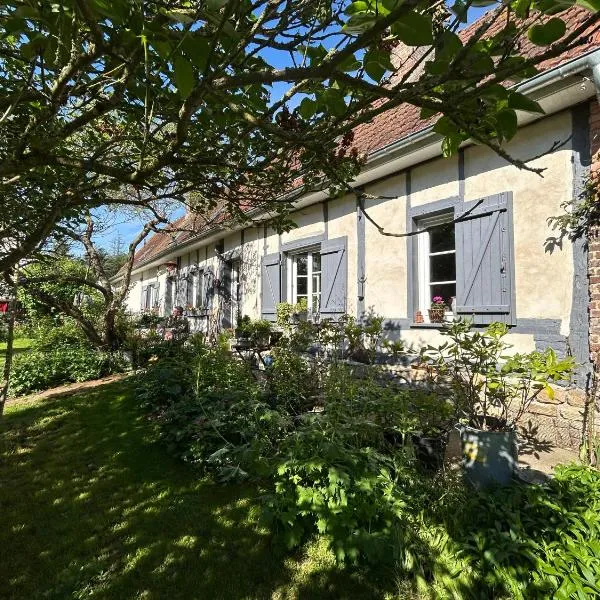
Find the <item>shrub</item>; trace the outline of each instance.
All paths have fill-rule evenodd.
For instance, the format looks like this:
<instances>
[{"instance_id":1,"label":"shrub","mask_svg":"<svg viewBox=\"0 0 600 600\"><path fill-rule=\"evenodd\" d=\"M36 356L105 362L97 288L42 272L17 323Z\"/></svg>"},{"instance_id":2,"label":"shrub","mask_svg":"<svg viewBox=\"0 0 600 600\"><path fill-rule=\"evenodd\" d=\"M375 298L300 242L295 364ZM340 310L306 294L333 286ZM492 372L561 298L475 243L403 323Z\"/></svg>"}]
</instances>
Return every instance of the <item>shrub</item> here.
<instances>
[{"instance_id":1,"label":"shrub","mask_svg":"<svg viewBox=\"0 0 600 600\"><path fill-rule=\"evenodd\" d=\"M35 327L31 350L14 357L10 386L10 394L17 395L43 390L66 383L85 381L98 378L124 370L124 361L119 354L98 351L90 346L79 328L73 321L66 319L62 325L57 326L50 320L41 319Z\"/></svg>"},{"instance_id":2,"label":"shrub","mask_svg":"<svg viewBox=\"0 0 600 600\"><path fill-rule=\"evenodd\" d=\"M554 393L550 384L570 378L575 364L573 357L559 359L551 348L524 354L506 355L511 346L504 339L508 332L508 326L498 322L490 324L482 331L473 330L469 320L456 320L441 331L448 340L437 348L430 347L424 354L440 391L449 395L454 400L458 417L466 419L470 425L483 429L513 427L540 393L544 390L552 397Z\"/></svg>"},{"instance_id":3,"label":"shrub","mask_svg":"<svg viewBox=\"0 0 600 600\"><path fill-rule=\"evenodd\" d=\"M455 495L453 502L441 508L433 502L431 511L434 519L441 516L447 539L451 539L455 555L465 568L453 582L446 581L446 588L470 590L473 597L509 597L517 599L542 598L597 598L600 593L598 578L600 571L600 472L589 467L572 465L559 467L555 471L555 477L543 486L529 486L517 485L485 493L477 493L465 488Z\"/></svg>"},{"instance_id":4,"label":"shrub","mask_svg":"<svg viewBox=\"0 0 600 600\"><path fill-rule=\"evenodd\" d=\"M32 392L43 390L66 383L85 381L102 377L109 374L122 371L124 367L122 359L119 355L103 352L84 347L66 347L62 346L51 350L34 350L19 355L14 358L10 384L10 394L16 396Z\"/></svg>"}]
</instances>

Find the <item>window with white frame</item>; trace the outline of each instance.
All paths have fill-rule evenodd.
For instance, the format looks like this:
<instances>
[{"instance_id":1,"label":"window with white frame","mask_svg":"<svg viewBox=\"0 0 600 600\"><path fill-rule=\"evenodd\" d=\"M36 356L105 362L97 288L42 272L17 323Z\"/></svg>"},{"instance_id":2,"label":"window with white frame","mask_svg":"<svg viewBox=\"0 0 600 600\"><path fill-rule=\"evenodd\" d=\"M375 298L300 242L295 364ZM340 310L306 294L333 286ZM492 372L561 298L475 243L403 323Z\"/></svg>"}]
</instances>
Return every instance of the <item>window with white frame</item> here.
<instances>
[{"instance_id":1,"label":"window with white frame","mask_svg":"<svg viewBox=\"0 0 600 600\"><path fill-rule=\"evenodd\" d=\"M158 288L157 284L150 284L142 287L142 310L152 310L157 306L158 302Z\"/></svg>"},{"instance_id":2,"label":"window with white frame","mask_svg":"<svg viewBox=\"0 0 600 600\"><path fill-rule=\"evenodd\" d=\"M196 269L189 275L187 283L186 294L186 304L190 307L197 309L203 308L204 298L203 291L204 293L203 280L203 272Z\"/></svg>"},{"instance_id":3,"label":"window with white frame","mask_svg":"<svg viewBox=\"0 0 600 600\"><path fill-rule=\"evenodd\" d=\"M419 308L425 320L428 321L428 311L434 298L441 297L448 313L452 312L456 294L456 258L455 225L452 221L454 217L452 213L445 214L419 220L417 224L419 230L426 230L418 236L418 290Z\"/></svg>"},{"instance_id":4,"label":"window with white frame","mask_svg":"<svg viewBox=\"0 0 600 600\"><path fill-rule=\"evenodd\" d=\"M319 249L315 249L294 254L288 256L288 271L289 275L288 284L288 297L291 298L292 303L296 303L305 298L309 312L319 313L321 297L321 257Z\"/></svg>"}]
</instances>

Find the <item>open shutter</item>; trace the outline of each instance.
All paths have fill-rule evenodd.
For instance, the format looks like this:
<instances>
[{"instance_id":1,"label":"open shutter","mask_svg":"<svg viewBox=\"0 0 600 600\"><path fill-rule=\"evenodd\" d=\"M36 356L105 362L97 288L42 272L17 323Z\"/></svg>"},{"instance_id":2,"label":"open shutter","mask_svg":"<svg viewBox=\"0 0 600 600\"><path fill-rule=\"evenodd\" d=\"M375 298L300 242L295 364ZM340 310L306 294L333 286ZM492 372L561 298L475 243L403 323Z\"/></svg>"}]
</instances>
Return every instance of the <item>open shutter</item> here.
<instances>
[{"instance_id":1,"label":"open shutter","mask_svg":"<svg viewBox=\"0 0 600 600\"><path fill-rule=\"evenodd\" d=\"M476 201L466 202L456 209L460 212L457 216L464 215L466 220L456 224L457 302L456 310L458 315L472 318L474 324L487 324L498 321L511 325L516 323L513 297L514 283L514 254L512 240L512 193L501 193Z\"/></svg>"},{"instance_id":2,"label":"open shutter","mask_svg":"<svg viewBox=\"0 0 600 600\"><path fill-rule=\"evenodd\" d=\"M160 284L161 283L157 282L154 285L154 297L152 305L152 309L159 308L160 304Z\"/></svg>"},{"instance_id":3,"label":"open shutter","mask_svg":"<svg viewBox=\"0 0 600 600\"><path fill-rule=\"evenodd\" d=\"M279 253L273 253L262 258L261 279L262 301L262 318L271 321L275 321L277 305L281 302L281 282L280 259Z\"/></svg>"},{"instance_id":4,"label":"open shutter","mask_svg":"<svg viewBox=\"0 0 600 600\"><path fill-rule=\"evenodd\" d=\"M146 310L150 307L147 306L147 292L148 286L146 285L147 286L142 286L141 297L141 310Z\"/></svg>"},{"instance_id":5,"label":"open shutter","mask_svg":"<svg viewBox=\"0 0 600 600\"><path fill-rule=\"evenodd\" d=\"M187 295L187 286L188 280L186 271L182 271L179 275L177 283L177 301L176 303L178 306L185 307Z\"/></svg>"},{"instance_id":6,"label":"open shutter","mask_svg":"<svg viewBox=\"0 0 600 600\"><path fill-rule=\"evenodd\" d=\"M210 311L212 304L212 299L214 295L214 274L212 268L208 267L203 274L204 296L204 311Z\"/></svg>"},{"instance_id":7,"label":"open shutter","mask_svg":"<svg viewBox=\"0 0 600 600\"><path fill-rule=\"evenodd\" d=\"M330 240L326 240L321 243L321 251L322 287L320 313L327 318L334 318L346 313L347 283L347 237L342 237Z\"/></svg>"}]
</instances>

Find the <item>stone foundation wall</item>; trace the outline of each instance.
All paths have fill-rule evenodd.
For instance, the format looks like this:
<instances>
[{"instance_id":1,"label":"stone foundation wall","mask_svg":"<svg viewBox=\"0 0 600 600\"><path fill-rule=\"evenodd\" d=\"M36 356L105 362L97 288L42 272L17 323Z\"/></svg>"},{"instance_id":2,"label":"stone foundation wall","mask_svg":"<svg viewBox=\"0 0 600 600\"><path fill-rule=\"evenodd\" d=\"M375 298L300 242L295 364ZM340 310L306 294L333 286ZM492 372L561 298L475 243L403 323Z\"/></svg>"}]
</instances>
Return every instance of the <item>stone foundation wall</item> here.
<instances>
[{"instance_id":1,"label":"stone foundation wall","mask_svg":"<svg viewBox=\"0 0 600 600\"><path fill-rule=\"evenodd\" d=\"M579 389L565 389L557 388L552 398L545 392L540 393L537 400L531 404L528 411L521 420L519 427L525 435L533 438L533 443L537 442L563 448L578 449L581 444L583 436L583 429L587 420L586 409L586 392Z\"/></svg>"}]
</instances>

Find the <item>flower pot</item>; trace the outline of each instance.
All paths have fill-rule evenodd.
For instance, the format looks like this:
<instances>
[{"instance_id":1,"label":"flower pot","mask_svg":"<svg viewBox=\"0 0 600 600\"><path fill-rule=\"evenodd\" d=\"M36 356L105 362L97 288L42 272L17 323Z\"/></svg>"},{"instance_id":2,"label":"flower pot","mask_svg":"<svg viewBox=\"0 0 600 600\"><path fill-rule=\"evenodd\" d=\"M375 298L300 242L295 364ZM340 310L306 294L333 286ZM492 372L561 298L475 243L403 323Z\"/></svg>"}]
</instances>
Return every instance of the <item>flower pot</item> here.
<instances>
[{"instance_id":1,"label":"flower pot","mask_svg":"<svg viewBox=\"0 0 600 600\"><path fill-rule=\"evenodd\" d=\"M516 469L518 457L517 440L516 432L512 430L502 431L484 431L459 424L458 429L460 434L462 451L462 466L467 479L476 487L481 488L493 485L508 485L512 480Z\"/></svg>"},{"instance_id":2,"label":"flower pot","mask_svg":"<svg viewBox=\"0 0 600 600\"><path fill-rule=\"evenodd\" d=\"M236 346L240 348L250 348L252 345L252 340L249 338L236 338L235 342L235 346Z\"/></svg>"},{"instance_id":3,"label":"flower pot","mask_svg":"<svg viewBox=\"0 0 600 600\"><path fill-rule=\"evenodd\" d=\"M445 306L441 306L438 308L430 308L428 311L430 323L443 323L445 319L445 310L446 312Z\"/></svg>"}]
</instances>

